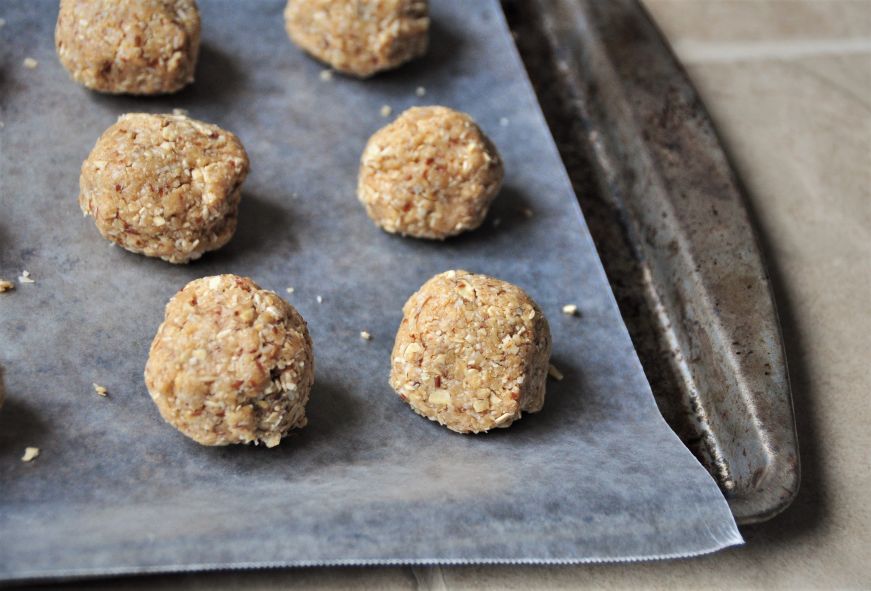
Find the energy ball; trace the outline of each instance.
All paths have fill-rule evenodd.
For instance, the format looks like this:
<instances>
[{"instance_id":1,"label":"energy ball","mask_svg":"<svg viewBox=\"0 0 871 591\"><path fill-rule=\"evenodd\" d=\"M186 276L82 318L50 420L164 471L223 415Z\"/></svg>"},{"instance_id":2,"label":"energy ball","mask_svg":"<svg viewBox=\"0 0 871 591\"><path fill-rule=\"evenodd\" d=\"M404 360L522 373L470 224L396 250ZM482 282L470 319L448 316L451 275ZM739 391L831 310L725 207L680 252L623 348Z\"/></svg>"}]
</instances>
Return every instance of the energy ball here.
<instances>
[{"instance_id":1,"label":"energy ball","mask_svg":"<svg viewBox=\"0 0 871 591\"><path fill-rule=\"evenodd\" d=\"M314 379L312 343L304 320L294 308L273 292L261 289L250 279L231 274L198 279L189 283L168 302L163 320L152 343L145 371L146 385L163 418L181 432L201 444L211 446L254 442L273 447L292 429L306 426L305 409Z\"/></svg>"},{"instance_id":2,"label":"energy ball","mask_svg":"<svg viewBox=\"0 0 871 591\"><path fill-rule=\"evenodd\" d=\"M428 4L425 0L289 0L284 14L286 30L291 40L308 53L341 72L364 78L383 70L394 68L425 53L428 45Z\"/></svg>"},{"instance_id":3,"label":"energy ball","mask_svg":"<svg viewBox=\"0 0 871 591\"><path fill-rule=\"evenodd\" d=\"M438 274L425 283L403 306L403 316L393 348L390 385L415 412L459 433L476 433L509 426L521 417L521 412L537 413L543 406L551 346L549 326L540 308L522 289L509 283L483 275L457 270Z\"/></svg>"},{"instance_id":4,"label":"energy ball","mask_svg":"<svg viewBox=\"0 0 871 591\"><path fill-rule=\"evenodd\" d=\"M371 137L362 154L358 183L358 196L370 218L385 231L418 238L443 239L480 226L501 187L504 173L501 159L494 145L467 114L443 107L432 106L409 108L393 122L378 131Z\"/></svg>"},{"instance_id":5,"label":"energy ball","mask_svg":"<svg viewBox=\"0 0 871 591\"><path fill-rule=\"evenodd\" d=\"M200 17L196 2L191 0L61 0L55 35L55 44L60 61L76 81L91 89L105 93L147 95L175 92L193 81L200 40Z\"/></svg>"},{"instance_id":6,"label":"energy ball","mask_svg":"<svg viewBox=\"0 0 871 591\"><path fill-rule=\"evenodd\" d=\"M235 135L217 126L178 115L126 114L103 133L81 168L79 203L83 212L93 217L100 232L107 239L130 251L176 263L186 263L226 244L235 232L242 184L249 172L249 160L242 145Z\"/></svg>"}]
</instances>

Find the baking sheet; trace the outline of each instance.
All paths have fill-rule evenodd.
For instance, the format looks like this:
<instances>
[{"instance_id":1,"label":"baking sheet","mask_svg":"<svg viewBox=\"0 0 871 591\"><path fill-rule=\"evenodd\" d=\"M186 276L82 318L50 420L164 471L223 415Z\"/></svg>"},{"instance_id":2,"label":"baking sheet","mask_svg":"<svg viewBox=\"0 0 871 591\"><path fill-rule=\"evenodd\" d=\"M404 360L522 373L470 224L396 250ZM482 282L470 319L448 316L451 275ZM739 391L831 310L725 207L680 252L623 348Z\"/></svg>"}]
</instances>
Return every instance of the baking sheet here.
<instances>
[{"instance_id":1,"label":"baking sheet","mask_svg":"<svg viewBox=\"0 0 871 591\"><path fill-rule=\"evenodd\" d=\"M660 418L564 172L495 0L432 2L432 48L425 60L365 82L337 77L323 82L320 66L289 44L282 27L282 1L240 3L227 0L202 0L203 44L197 82L178 95L149 99L95 95L70 82L54 55L52 36L57 4L47 0L3 3L0 33L0 99L0 277L13 278L26 268L37 282L0 296L0 363L6 368L7 402L0 415L0 575L1 579L284 565L506 562L555 563L691 556L742 542L718 487ZM253 447L203 448L163 423L141 380L148 348L168 298L192 278L226 272L244 274L287 297L307 319L314 340L317 374L309 410L310 425L271 450ZM390 347L404 301L428 277L451 267L483 272L522 285L551 319L555 363L567 377L549 384L545 409L500 432L461 437L413 414L387 386ZM109 247L77 207L78 169L100 133L126 111L167 112L176 107L237 132L251 156L252 173L243 189L239 232L228 246L189 266L174 266ZM357 162L368 136L387 121L378 112L387 104L395 113L416 104L442 104L470 112L495 141L506 163L506 184L483 229L441 244L403 239L376 230L355 199ZM20 462L25 445L42 448L36 462ZM560 314L565 303L579 304L579 318ZM94 395L92 381L110 389L107 400ZM22 67L25 56L39 60L36 70ZM374 335L369 343L358 338L361 329Z\"/></svg>"}]
</instances>

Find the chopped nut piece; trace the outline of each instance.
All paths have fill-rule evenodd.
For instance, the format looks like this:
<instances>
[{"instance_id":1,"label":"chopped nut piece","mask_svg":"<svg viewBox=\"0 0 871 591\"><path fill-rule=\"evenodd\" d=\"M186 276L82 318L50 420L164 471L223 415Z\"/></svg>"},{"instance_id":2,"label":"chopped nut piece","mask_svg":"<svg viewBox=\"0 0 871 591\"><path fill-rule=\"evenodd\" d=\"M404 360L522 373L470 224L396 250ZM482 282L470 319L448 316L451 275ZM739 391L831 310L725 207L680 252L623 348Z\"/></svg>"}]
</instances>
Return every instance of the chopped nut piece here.
<instances>
[{"instance_id":1,"label":"chopped nut piece","mask_svg":"<svg viewBox=\"0 0 871 591\"><path fill-rule=\"evenodd\" d=\"M451 400L450 394L447 390L441 389L434 389L430 394L427 400L430 404L437 405L445 406L449 404Z\"/></svg>"},{"instance_id":2,"label":"chopped nut piece","mask_svg":"<svg viewBox=\"0 0 871 591\"><path fill-rule=\"evenodd\" d=\"M476 412L482 412L490 408L490 404L488 399L481 400L483 399L477 399L473 401L473 407Z\"/></svg>"},{"instance_id":3,"label":"chopped nut piece","mask_svg":"<svg viewBox=\"0 0 871 591\"><path fill-rule=\"evenodd\" d=\"M19 283L26 284L31 284L35 283L35 281L27 270L23 270L21 274L18 278Z\"/></svg>"},{"instance_id":4,"label":"chopped nut piece","mask_svg":"<svg viewBox=\"0 0 871 591\"><path fill-rule=\"evenodd\" d=\"M392 112L392 108L388 105L383 105L380 110L380 112L381 116L386 118L390 116Z\"/></svg>"},{"instance_id":5,"label":"chopped nut piece","mask_svg":"<svg viewBox=\"0 0 871 591\"><path fill-rule=\"evenodd\" d=\"M40 452L40 449L36 447L26 447L24 454L21 459L22 462L30 462L39 456Z\"/></svg>"},{"instance_id":6,"label":"chopped nut piece","mask_svg":"<svg viewBox=\"0 0 871 591\"><path fill-rule=\"evenodd\" d=\"M92 384L92 385L97 395L101 396L102 397L107 397L108 393L108 389L104 387L95 383Z\"/></svg>"},{"instance_id":7,"label":"chopped nut piece","mask_svg":"<svg viewBox=\"0 0 871 591\"><path fill-rule=\"evenodd\" d=\"M31 69L35 69L38 65L38 61L31 57L27 57L23 60L23 64L25 68Z\"/></svg>"},{"instance_id":8,"label":"chopped nut piece","mask_svg":"<svg viewBox=\"0 0 871 591\"><path fill-rule=\"evenodd\" d=\"M2 293L8 291L13 290L15 286L14 285L11 281L0 279L0 293Z\"/></svg>"},{"instance_id":9,"label":"chopped nut piece","mask_svg":"<svg viewBox=\"0 0 871 591\"><path fill-rule=\"evenodd\" d=\"M361 331L360 334L361 339L368 341L372 339L372 337L370 333L366 331Z\"/></svg>"},{"instance_id":10,"label":"chopped nut piece","mask_svg":"<svg viewBox=\"0 0 871 591\"><path fill-rule=\"evenodd\" d=\"M578 306L574 304L567 304L562 307L562 313L566 315L572 316L576 316L578 313Z\"/></svg>"},{"instance_id":11,"label":"chopped nut piece","mask_svg":"<svg viewBox=\"0 0 871 591\"><path fill-rule=\"evenodd\" d=\"M293 294L295 291L294 287L288 287L287 286L286 291L288 294Z\"/></svg>"},{"instance_id":12,"label":"chopped nut piece","mask_svg":"<svg viewBox=\"0 0 871 591\"><path fill-rule=\"evenodd\" d=\"M415 92L416 96L421 97L425 96L426 94L426 89L422 86L418 86L420 87L417 87Z\"/></svg>"},{"instance_id":13,"label":"chopped nut piece","mask_svg":"<svg viewBox=\"0 0 871 591\"><path fill-rule=\"evenodd\" d=\"M321 71L319 76L321 81L329 81L333 79L333 74L332 70L328 69L326 69Z\"/></svg>"},{"instance_id":14,"label":"chopped nut piece","mask_svg":"<svg viewBox=\"0 0 871 591\"><path fill-rule=\"evenodd\" d=\"M565 375L557 368L553 364L549 364L548 371L548 375L557 381L562 381Z\"/></svg>"}]
</instances>

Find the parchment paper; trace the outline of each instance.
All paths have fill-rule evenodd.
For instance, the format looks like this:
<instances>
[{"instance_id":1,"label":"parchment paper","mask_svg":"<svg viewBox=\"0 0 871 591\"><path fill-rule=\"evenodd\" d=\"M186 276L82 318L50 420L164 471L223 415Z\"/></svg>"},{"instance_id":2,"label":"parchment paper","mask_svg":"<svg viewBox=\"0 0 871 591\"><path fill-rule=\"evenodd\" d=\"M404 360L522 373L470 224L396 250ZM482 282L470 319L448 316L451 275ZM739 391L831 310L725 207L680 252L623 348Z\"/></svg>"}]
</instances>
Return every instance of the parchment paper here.
<instances>
[{"instance_id":1,"label":"parchment paper","mask_svg":"<svg viewBox=\"0 0 871 591\"><path fill-rule=\"evenodd\" d=\"M557 154L496 1L433 0L432 49L426 59L368 81L318 77L323 68L289 43L282 28L282 2L202 1L203 45L197 82L179 95L151 99L95 95L70 81L54 56L53 33L57 2L11 1L2 4L2 161L0 165L0 277L13 278L26 268L37 282L0 296L0 363L5 366L8 398L0 417L0 575L2 579L276 565L506 562L553 563L690 556L741 542L732 517L714 482L660 418ZM309 409L310 425L274 448L202 448L163 423L145 389L141 373L166 300L192 278L224 272L244 274L287 297L308 320L315 346L317 377ZM562 382L550 381L545 409L502 432L462 437L413 414L388 387L389 353L405 299L428 277L451 267L483 272L522 285L540 304L552 323L555 363L566 376ZM227 247L189 266L175 266L110 247L76 205L79 167L101 132L126 111L167 112L177 107L236 132L248 149L254 169L244 188L239 233ZM506 163L506 185L483 229L442 244L398 238L375 229L354 197L358 158L369 135L388 121L378 113L384 104L397 113L416 104L442 104L470 112L495 141ZM19 461L25 446L38 446L42 454L30 464ZM576 302L580 317L563 316L560 308ZM92 381L109 388L107 400L94 395ZM39 60L36 70L22 67L25 56ZM374 335L369 343L358 338L361 329Z\"/></svg>"}]
</instances>

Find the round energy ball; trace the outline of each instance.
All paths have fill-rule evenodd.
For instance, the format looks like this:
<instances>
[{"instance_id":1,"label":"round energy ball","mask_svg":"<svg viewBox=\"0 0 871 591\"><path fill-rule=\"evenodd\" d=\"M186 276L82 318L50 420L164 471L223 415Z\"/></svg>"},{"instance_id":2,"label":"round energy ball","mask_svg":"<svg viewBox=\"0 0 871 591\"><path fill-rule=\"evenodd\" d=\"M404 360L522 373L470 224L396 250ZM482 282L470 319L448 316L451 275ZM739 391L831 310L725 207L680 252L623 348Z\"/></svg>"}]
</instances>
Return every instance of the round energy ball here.
<instances>
[{"instance_id":1,"label":"round energy ball","mask_svg":"<svg viewBox=\"0 0 871 591\"><path fill-rule=\"evenodd\" d=\"M203 445L220 445L263 442L267 447L275 447L289 430L306 426L305 409L314 379L312 343L304 320L294 308L274 293L260 288L250 279L232 275L221 275L193 280L173 297L166 306L165 317L152 343L145 371L146 385L163 418L185 435Z\"/></svg>"},{"instance_id":2,"label":"round energy ball","mask_svg":"<svg viewBox=\"0 0 871 591\"><path fill-rule=\"evenodd\" d=\"M543 406L551 346L551 337L547 321L537 304L519 287L491 277L455 270L436 275L428 281L406 302L392 353L391 386L415 412L460 433L477 433L508 426L521 417L521 412L538 412Z\"/></svg>"},{"instance_id":3,"label":"round energy ball","mask_svg":"<svg viewBox=\"0 0 871 591\"><path fill-rule=\"evenodd\" d=\"M119 2L115 0L61 0L55 35L55 44L60 61L75 80L88 88L105 93L122 93L144 95L175 92L193 81L200 40L200 16L195 0L140 0Z\"/></svg>"},{"instance_id":4,"label":"round energy ball","mask_svg":"<svg viewBox=\"0 0 871 591\"><path fill-rule=\"evenodd\" d=\"M357 0L289 0L284 14L286 30L291 40L308 53L341 72L364 78L383 70L394 68L427 52L429 24L427 0L368 0L364 2Z\"/></svg>"},{"instance_id":5,"label":"round energy ball","mask_svg":"<svg viewBox=\"0 0 871 591\"><path fill-rule=\"evenodd\" d=\"M104 237L128 250L176 263L186 263L226 244L235 232L242 184L249 171L248 157L242 145L235 135L216 126L177 115L126 114L102 134L81 169L79 203L83 212L94 218L98 229Z\"/></svg>"},{"instance_id":6,"label":"round energy ball","mask_svg":"<svg viewBox=\"0 0 871 591\"><path fill-rule=\"evenodd\" d=\"M363 203L370 218L385 231L418 238L443 239L480 226L486 216L489 206L500 190L504 173L501 159L494 145L468 115L444 107L412 107L371 137L362 154L358 183L358 198Z\"/></svg>"}]
</instances>

